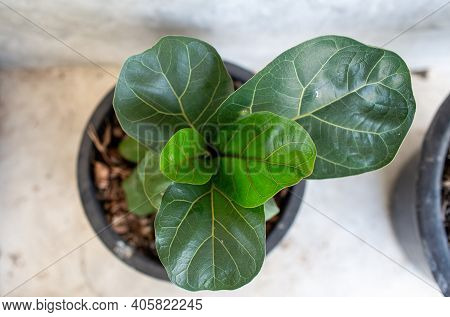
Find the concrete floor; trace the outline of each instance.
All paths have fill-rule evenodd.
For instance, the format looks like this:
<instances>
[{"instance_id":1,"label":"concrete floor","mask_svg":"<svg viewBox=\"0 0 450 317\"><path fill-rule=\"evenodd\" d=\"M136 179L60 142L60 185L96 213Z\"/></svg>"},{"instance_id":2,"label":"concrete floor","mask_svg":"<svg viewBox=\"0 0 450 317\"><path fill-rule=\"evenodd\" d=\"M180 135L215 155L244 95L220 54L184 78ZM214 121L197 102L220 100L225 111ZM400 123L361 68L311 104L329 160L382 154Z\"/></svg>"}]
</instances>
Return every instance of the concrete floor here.
<instances>
[{"instance_id":1,"label":"concrete floor","mask_svg":"<svg viewBox=\"0 0 450 317\"><path fill-rule=\"evenodd\" d=\"M98 68L80 67L29 70L0 71L0 294L19 296L163 296L192 295L172 285L144 276L117 260L96 238L84 215L76 187L75 163L82 130L89 116L103 96L114 85L115 79ZM420 145L424 133L437 108L449 92L450 69L430 69L427 78L414 76L413 81L417 105L417 112L413 128L395 161L384 170L344 179L308 182L305 203L287 236L267 259L259 276L250 284L234 292L216 293L221 295L280 296L345 296L349 295L414 296L439 296L438 292L404 268L423 276L405 257L394 236L389 219L388 203L389 191L401 165ZM118 69L114 67L109 70L116 75Z\"/></svg>"}]
</instances>

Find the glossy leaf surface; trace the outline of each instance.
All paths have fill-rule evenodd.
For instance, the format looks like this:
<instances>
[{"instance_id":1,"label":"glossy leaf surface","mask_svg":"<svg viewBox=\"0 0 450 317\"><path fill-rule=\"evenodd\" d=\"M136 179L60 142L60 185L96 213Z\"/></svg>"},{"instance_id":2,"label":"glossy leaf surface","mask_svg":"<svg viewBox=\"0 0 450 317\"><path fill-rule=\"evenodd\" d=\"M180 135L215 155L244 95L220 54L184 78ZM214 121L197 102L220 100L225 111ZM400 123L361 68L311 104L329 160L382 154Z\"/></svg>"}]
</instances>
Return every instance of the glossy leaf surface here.
<instances>
[{"instance_id":1,"label":"glossy leaf surface","mask_svg":"<svg viewBox=\"0 0 450 317\"><path fill-rule=\"evenodd\" d=\"M174 184L169 187L165 194L155 222L156 238L156 244L159 256L168 273L170 280L179 286L188 290L224 290L235 289L244 285L252 280L260 270L265 256L265 227L263 206L250 209L244 208L231 201L213 185L209 183L199 186L184 184Z\"/></svg>"},{"instance_id":2,"label":"glossy leaf surface","mask_svg":"<svg viewBox=\"0 0 450 317\"><path fill-rule=\"evenodd\" d=\"M161 170L167 177L176 182L181 183L194 184L199 185L207 183L216 170L215 166L217 161L212 159L206 143L202 135L195 130L190 128L185 128L175 133L163 149L161 153L160 166Z\"/></svg>"},{"instance_id":3,"label":"glossy leaf surface","mask_svg":"<svg viewBox=\"0 0 450 317\"><path fill-rule=\"evenodd\" d=\"M409 70L403 60L395 53L382 49L368 46L348 38L336 36L324 36L303 43L283 53L239 89L225 101L218 119L223 122L233 121L237 117L253 112L269 111L297 121L309 132L317 147L317 158L314 171L310 178L331 178L358 174L383 167L393 159L412 122L415 111L415 103L412 90Z\"/></svg>"},{"instance_id":4,"label":"glossy leaf surface","mask_svg":"<svg viewBox=\"0 0 450 317\"><path fill-rule=\"evenodd\" d=\"M220 161L217 174L213 180L214 184L229 197L240 205L246 207L255 207L263 204L275 195L279 190L297 183L303 178L309 176L313 170L316 153L315 146L307 132L296 122L268 112L258 112L238 120L234 123L222 126L220 131L219 140L217 146Z\"/></svg>"},{"instance_id":5,"label":"glossy leaf surface","mask_svg":"<svg viewBox=\"0 0 450 317\"><path fill-rule=\"evenodd\" d=\"M116 88L114 98L114 108L121 125L126 133L148 147L160 150L175 131L184 127L191 127L199 130L206 125L215 123L219 106L228 95L233 92L233 83L220 57L214 48L202 41L191 38L179 36L168 36L162 38L150 49L140 54L128 58L122 68Z\"/></svg>"}]
</instances>

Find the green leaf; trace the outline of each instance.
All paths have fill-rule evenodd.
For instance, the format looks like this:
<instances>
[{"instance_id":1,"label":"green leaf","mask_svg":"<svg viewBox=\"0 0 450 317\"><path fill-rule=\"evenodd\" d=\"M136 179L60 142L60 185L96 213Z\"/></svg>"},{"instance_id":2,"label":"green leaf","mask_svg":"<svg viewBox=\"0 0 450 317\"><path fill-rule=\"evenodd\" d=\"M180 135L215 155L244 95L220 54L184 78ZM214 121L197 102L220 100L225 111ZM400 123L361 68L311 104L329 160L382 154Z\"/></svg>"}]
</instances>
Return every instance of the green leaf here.
<instances>
[{"instance_id":1,"label":"green leaf","mask_svg":"<svg viewBox=\"0 0 450 317\"><path fill-rule=\"evenodd\" d=\"M270 199L264 204L264 208L265 220L266 222L279 213L280 210L279 209L274 199Z\"/></svg>"},{"instance_id":2,"label":"green leaf","mask_svg":"<svg viewBox=\"0 0 450 317\"><path fill-rule=\"evenodd\" d=\"M152 206L158 210L160 207L162 197L164 193L172 181L165 176L160 169L160 154L152 150L148 150L145 156L141 161L137 167L138 175L143 185L143 189L146 196Z\"/></svg>"},{"instance_id":3,"label":"green leaf","mask_svg":"<svg viewBox=\"0 0 450 317\"><path fill-rule=\"evenodd\" d=\"M147 148L142 145L131 137L126 136L119 144L118 150L122 157L131 162L137 163L142 160L145 155Z\"/></svg>"},{"instance_id":4,"label":"green leaf","mask_svg":"<svg viewBox=\"0 0 450 317\"><path fill-rule=\"evenodd\" d=\"M122 187L124 191L127 204L129 211L139 216L145 216L152 213L156 212L156 210L150 203L145 195L142 183L139 179L136 168L130 176L126 178L122 184Z\"/></svg>"},{"instance_id":5,"label":"green leaf","mask_svg":"<svg viewBox=\"0 0 450 317\"><path fill-rule=\"evenodd\" d=\"M166 269L171 281L179 286L188 290L229 290L238 288L250 282L258 273L264 260L265 252L265 231L264 212L262 206L250 209L243 208L230 200L211 183L199 186L175 183L169 187L165 194L155 222L156 240L156 245L159 256Z\"/></svg>"},{"instance_id":6,"label":"green leaf","mask_svg":"<svg viewBox=\"0 0 450 317\"><path fill-rule=\"evenodd\" d=\"M415 111L415 103L412 90L409 70L403 60L395 53L382 49L368 46L348 38L336 36L324 36L303 43L283 53L250 80L243 85L225 101L219 116L220 121L229 122L242 115L260 111L269 111L297 121L308 131L317 147L317 158L314 171L310 178L329 178L360 174L383 167L393 159L412 122Z\"/></svg>"},{"instance_id":7,"label":"green leaf","mask_svg":"<svg viewBox=\"0 0 450 317\"><path fill-rule=\"evenodd\" d=\"M213 179L215 185L229 197L240 205L249 208L261 205L274 196L279 190L297 183L303 178L311 174L313 170L316 153L315 146L307 132L296 122L268 112L259 112L240 119L234 123L221 126L217 148L219 152L220 162L217 175Z\"/></svg>"},{"instance_id":8,"label":"green leaf","mask_svg":"<svg viewBox=\"0 0 450 317\"><path fill-rule=\"evenodd\" d=\"M185 128L175 133L163 149L161 153L160 167L162 172L169 178L175 182L199 185L207 183L216 170L216 160L212 160L211 154L208 150L207 145L202 135L195 130L190 128Z\"/></svg>"},{"instance_id":9,"label":"green leaf","mask_svg":"<svg viewBox=\"0 0 450 317\"><path fill-rule=\"evenodd\" d=\"M234 91L232 81L220 57L214 48L202 41L191 38L179 36L168 36L162 38L150 49L140 54L128 58L122 68L115 91L113 105L120 123L126 133L148 147L160 150L175 131L184 127L191 127L199 130L207 125L215 123L219 106L229 94Z\"/></svg>"}]
</instances>

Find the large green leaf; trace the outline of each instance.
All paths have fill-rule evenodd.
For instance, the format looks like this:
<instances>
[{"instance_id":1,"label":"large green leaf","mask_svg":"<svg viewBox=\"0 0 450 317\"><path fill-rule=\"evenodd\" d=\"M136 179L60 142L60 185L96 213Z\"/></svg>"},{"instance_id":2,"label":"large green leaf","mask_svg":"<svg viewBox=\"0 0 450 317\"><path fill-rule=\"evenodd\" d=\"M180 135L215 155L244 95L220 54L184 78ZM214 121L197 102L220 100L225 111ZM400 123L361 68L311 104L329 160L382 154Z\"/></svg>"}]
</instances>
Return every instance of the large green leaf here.
<instances>
[{"instance_id":1,"label":"large green leaf","mask_svg":"<svg viewBox=\"0 0 450 317\"><path fill-rule=\"evenodd\" d=\"M217 173L213 179L214 184L229 197L240 205L249 208L261 205L274 196L279 190L297 183L303 178L309 176L313 170L316 153L314 144L307 132L296 122L268 112L258 112L221 127L217 146L220 162Z\"/></svg>"},{"instance_id":2,"label":"large green leaf","mask_svg":"<svg viewBox=\"0 0 450 317\"><path fill-rule=\"evenodd\" d=\"M214 48L202 41L191 38L179 36L168 36L162 38L150 49L140 54L128 58L122 68L115 91L113 105L120 123L126 133L148 147L156 149L160 149L175 131L184 127L192 127L200 130L207 125L215 123L218 109L223 100L234 90L232 81L220 57Z\"/></svg>"},{"instance_id":3,"label":"large green leaf","mask_svg":"<svg viewBox=\"0 0 450 317\"><path fill-rule=\"evenodd\" d=\"M244 208L231 201L213 185L210 183L200 186L184 184L174 184L169 187L165 194L155 222L156 244L159 256L168 273L170 280L179 286L188 290L226 290L235 289L248 283L257 275L263 263L265 254L265 227L263 206L251 209Z\"/></svg>"},{"instance_id":4,"label":"large green leaf","mask_svg":"<svg viewBox=\"0 0 450 317\"><path fill-rule=\"evenodd\" d=\"M163 174L160 169L160 154L152 150L148 150L145 156L141 161L137 167L138 176L141 181L143 185L143 190L147 198L150 202L154 208L159 209L161 202L162 197L164 193L172 181Z\"/></svg>"},{"instance_id":5,"label":"large green leaf","mask_svg":"<svg viewBox=\"0 0 450 317\"><path fill-rule=\"evenodd\" d=\"M317 147L317 158L314 171L310 178L327 178L353 175L377 169L389 163L394 157L412 122L415 111L415 103L412 91L409 71L403 60L395 53L382 49L368 46L348 38L336 36L324 36L303 43L283 53L250 80L243 85L225 101L218 119L223 122L233 121L236 117L257 111L269 111L297 121L309 132Z\"/></svg>"},{"instance_id":6,"label":"large green leaf","mask_svg":"<svg viewBox=\"0 0 450 317\"><path fill-rule=\"evenodd\" d=\"M152 213L156 212L155 206L152 206L145 195L143 185L138 176L136 168L129 177L122 183L122 187L124 191L127 204L129 211L139 216L145 216Z\"/></svg>"},{"instance_id":7,"label":"large green leaf","mask_svg":"<svg viewBox=\"0 0 450 317\"><path fill-rule=\"evenodd\" d=\"M216 170L216 160L212 160L211 154L208 150L207 144L202 135L192 128L187 128L177 131L168 142L161 152L160 169L167 177L176 182L181 183L194 184L199 185L207 183Z\"/></svg>"},{"instance_id":8,"label":"large green leaf","mask_svg":"<svg viewBox=\"0 0 450 317\"><path fill-rule=\"evenodd\" d=\"M126 136L119 144L118 149L120 154L127 160L132 162L137 163L142 160L145 155L147 148L142 145L138 142L132 138L128 136Z\"/></svg>"}]
</instances>

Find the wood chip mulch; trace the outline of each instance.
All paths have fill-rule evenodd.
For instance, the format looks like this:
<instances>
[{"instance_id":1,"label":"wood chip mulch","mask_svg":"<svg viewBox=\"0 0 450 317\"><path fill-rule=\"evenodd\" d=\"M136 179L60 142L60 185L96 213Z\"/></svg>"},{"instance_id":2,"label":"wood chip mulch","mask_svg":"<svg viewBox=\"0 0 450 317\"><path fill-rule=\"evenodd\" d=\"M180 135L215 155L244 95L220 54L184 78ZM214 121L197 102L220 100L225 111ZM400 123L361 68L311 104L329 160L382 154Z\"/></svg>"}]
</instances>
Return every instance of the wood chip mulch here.
<instances>
[{"instance_id":1,"label":"wood chip mulch","mask_svg":"<svg viewBox=\"0 0 450 317\"><path fill-rule=\"evenodd\" d=\"M124 239L129 245L145 254L153 257L157 257L155 244L154 225L155 215L150 215L145 217L141 217L129 212L125 198L125 194L122 188L122 183L131 173L136 165L127 161L118 153L118 144L126 136L116 119L112 118L106 124L103 134L99 137L93 128L89 129L89 135L97 150L96 157L93 163L93 172L95 184L97 188L97 197L102 203L106 214L107 220L111 225L112 229Z\"/></svg>"},{"instance_id":2,"label":"wood chip mulch","mask_svg":"<svg viewBox=\"0 0 450 317\"><path fill-rule=\"evenodd\" d=\"M443 178L442 201L442 209L444 217L444 223L447 234L448 242L450 248L450 149L449 151L444 169Z\"/></svg>"}]
</instances>

